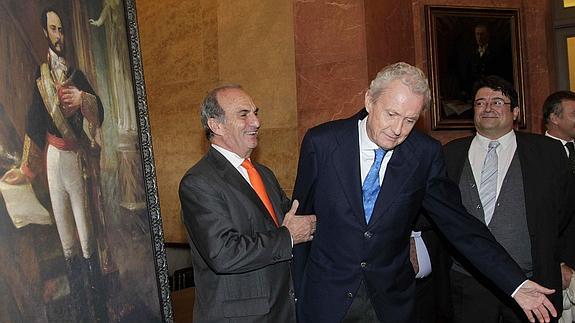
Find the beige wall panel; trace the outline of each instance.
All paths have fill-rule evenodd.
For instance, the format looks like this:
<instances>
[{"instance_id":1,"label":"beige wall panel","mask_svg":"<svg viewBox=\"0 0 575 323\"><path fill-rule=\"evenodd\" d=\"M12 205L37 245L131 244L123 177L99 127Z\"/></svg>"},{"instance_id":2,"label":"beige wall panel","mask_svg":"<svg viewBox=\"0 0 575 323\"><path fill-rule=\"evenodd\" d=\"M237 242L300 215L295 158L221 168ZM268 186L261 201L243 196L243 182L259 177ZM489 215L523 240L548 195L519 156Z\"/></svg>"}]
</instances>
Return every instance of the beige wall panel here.
<instances>
[{"instance_id":1,"label":"beige wall panel","mask_svg":"<svg viewBox=\"0 0 575 323\"><path fill-rule=\"evenodd\" d=\"M178 196L178 185L182 176L205 152L206 143L199 119L199 105L206 92L218 82L217 45L217 2L208 0L182 1L167 0L161 1L138 0L137 5L143 64L148 98L149 111L160 203L166 242L185 242L187 238L180 219L180 208Z\"/></svg>"},{"instance_id":2,"label":"beige wall panel","mask_svg":"<svg viewBox=\"0 0 575 323\"><path fill-rule=\"evenodd\" d=\"M207 144L199 119L199 106L207 91L219 83L230 82L242 84L261 109L260 116L262 120L261 146L256 158L276 171L281 184L289 190L293 186L296 158L293 152L297 149L297 126L292 3L287 1L261 1L250 0L228 1L195 0L191 1L165 1L137 0L138 15L145 77L162 218L166 242L186 242L186 233L181 223L178 193L178 185L182 175L206 152Z\"/></svg>"},{"instance_id":3,"label":"beige wall panel","mask_svg":"<svg viewBox=\"0 0 575 323\"><path fill-rule=\"evenodd\" d=\"M262 126L260 143L256 156L257 160L266 164L275 171L282 186L286 189L291 189L295 178L297 151L297 121L293 19L293 5L291 1L273 1L251 0L231 1L219 1L218 10L218 58L220 78L223 82L241 83L260 108L260 117ZM278 154L278 149L285 153Z\"/></svg>"}]
</instances>

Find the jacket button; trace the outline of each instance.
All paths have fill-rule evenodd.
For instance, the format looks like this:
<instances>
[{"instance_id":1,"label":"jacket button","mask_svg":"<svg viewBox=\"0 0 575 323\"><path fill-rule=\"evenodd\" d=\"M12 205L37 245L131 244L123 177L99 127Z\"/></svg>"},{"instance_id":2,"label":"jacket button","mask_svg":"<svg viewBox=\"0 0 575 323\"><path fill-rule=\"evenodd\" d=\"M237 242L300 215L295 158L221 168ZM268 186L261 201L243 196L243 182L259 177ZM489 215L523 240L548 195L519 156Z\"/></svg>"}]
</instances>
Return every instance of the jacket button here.
<instances>
[{"instance_id":1,"label":"jacket button","mask_svg":"<svg viewBox=\"0 0 575 323\"><path fill-rule=\"evenodd\" d=\"M369 231L366 231L364 234L364 238L366 239L370 239L373 235L374 234Z\"/></svg>"},{"instance_id":2,"label":"jacket button","mask_svg":"<svg viewBox=\"0 0 575 323\"><path fill-rule=\"evenodd\" d=\"M366 268L367 266L367 262L363 261L365 262L361 262L360 265L362 268Z\"/></svg>"},{"instance_id":3,"label":"jacket button","mask_svg":"<svg viewBox=\"0 0 575 323\"><path fill-rule=\"evenodd\" d=\"M349 292L346 294L347 298L353 298L353 294L350 292Z\"/></svg>"}]
</instances>

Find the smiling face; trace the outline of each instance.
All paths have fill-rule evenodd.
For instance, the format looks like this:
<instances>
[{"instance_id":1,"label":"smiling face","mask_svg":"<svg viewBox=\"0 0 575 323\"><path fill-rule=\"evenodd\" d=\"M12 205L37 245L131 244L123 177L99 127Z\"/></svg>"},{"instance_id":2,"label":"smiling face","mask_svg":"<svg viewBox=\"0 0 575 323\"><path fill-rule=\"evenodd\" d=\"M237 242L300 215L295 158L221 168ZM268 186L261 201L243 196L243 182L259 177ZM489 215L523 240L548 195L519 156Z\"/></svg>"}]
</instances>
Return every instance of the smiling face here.
<instances>
[{"instance_id":1,"label":"smiling face","mask_svg":"<svg viewBox=\"0 0 575 323\"><path fill-rule=\"evenodd\" d=\"M50 11L46 13L47 22L44 31L46 37L48 41L49 46L58 56L62 57L64 54L64 36L63 29L60 17L53 11Z\"/></svg>"},{"instance_id":2,"label":"smiling face","mask_svg":"<svg viewBox=\"0 0 575 323\"><path fill-rule=\"evenodd\" d=\"M513 128L514 122L517 118L519 114L519 107L510 107L510 99L498 90L494 90L488 87L483 87L476 92L474 104L474 122L478 133L490 139L495 140L510 132Z\"/></svg>"},{"instance_id":3,"label":"smiling face","mask_svg":"<svg viewBox=\"0 0 575 323\"><path fill-rule=\"evenodd\" d=\"M214 134L212 142L238 155L243 158L248 158L253 150L257 147L258 141L258 132L260 125L258 115L258 109L248 94L241 89L237 88L228 88L217 93L217 101L224 111L224 117L222 122L212 117L208 120L208 124Z\"/></svg>"},{"instance_id":4,"label":"smiling face","mask_svg":"<svg viewBox=\"0 0 575 323\"><path fill-rule=\"evenodd\" d=\"M412 130L420 115L424 105L424 96L413 92L400 80L397 79L390 82L375 101L366 93L365 102L366 108L369 114L367 121L367 133L369 138L380 147L389 150L394 148L403 142Z\"/></svg>"}]
</instances>

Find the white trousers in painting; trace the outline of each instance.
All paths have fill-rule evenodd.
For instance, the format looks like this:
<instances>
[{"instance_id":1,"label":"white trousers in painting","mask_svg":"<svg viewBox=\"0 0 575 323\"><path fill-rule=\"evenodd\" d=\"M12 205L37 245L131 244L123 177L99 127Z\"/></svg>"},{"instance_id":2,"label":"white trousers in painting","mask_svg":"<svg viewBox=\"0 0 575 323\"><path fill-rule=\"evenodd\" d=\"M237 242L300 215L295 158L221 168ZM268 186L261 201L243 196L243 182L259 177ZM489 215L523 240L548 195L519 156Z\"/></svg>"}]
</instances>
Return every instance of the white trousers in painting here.
<instances>
[{"instance_id":1,"label":"white trousers in painting","mask_svg":"<svg viewBox=\"0 0 575 323\"><path fill-rule=\"evenodd\" d=\"M93 252L92 224L87 205L86 186L86 182L83 174L81 158L78 153L71 151L60 150L51 145L48 145L46 162L47 164L47 176L50 196L56 224L65 257L69 259L74 255L76 242L76 233L79 239L83 256L85 258L89 258Z\"/></svg>"}]
</instances>

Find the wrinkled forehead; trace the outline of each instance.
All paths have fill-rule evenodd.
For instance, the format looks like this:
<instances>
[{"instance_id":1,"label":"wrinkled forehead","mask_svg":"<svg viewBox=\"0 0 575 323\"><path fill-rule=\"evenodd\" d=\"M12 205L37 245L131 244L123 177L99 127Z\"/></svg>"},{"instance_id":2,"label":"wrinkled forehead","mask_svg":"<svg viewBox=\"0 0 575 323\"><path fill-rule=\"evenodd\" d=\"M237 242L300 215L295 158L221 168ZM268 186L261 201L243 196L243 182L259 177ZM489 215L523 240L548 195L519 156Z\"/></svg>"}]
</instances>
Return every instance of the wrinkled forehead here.
<instances>
[{"instance_id":1,"label":"wrinkled forehead","mask_svg":"<svg viewBox=\"0 0 575 323\"><path fill-rule=\"evenodd\" d=\"M230 88L219 91L217 95L217 99L220 106L226 111L238 110L247 109L255 109L255 105L252 99L246 92L241 89L237 88Z\"/></svg>"}]
</instances>

